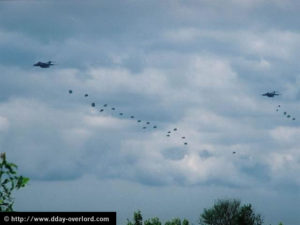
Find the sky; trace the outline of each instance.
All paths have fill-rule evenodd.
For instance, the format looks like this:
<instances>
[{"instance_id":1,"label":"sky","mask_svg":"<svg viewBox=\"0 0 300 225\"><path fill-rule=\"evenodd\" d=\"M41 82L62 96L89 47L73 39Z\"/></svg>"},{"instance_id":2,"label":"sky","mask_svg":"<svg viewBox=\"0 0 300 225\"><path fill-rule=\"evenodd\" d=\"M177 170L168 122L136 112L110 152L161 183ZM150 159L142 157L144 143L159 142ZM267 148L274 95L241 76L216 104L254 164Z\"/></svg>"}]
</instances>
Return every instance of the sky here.
<instances>
[{"instance_id":1,"label":"sky","mask_svg":"<svg viewBox=\"0 0 300 225\"><path fill-rule=\"evenodd\" d=\"M196 225L203 208L209 208L217 199L238 198L244 203L251 203L257 212L262 214L266 224L276 225L281 221L286 225L300 224L300 138L300 107L300 69L299 65L300 31L299 16L300 2L289 0L148 0L79 1L74 0L0 0L0 151L7 153L8 160L17 164L20 173L30 178L29 186L15 193L15 210L20 211L117 211L118 225L125 224L127 218L131 219L134 211L140 209L145 219L156 216L165 221L176 217L187 218ZM36 61L53 61L55 65L47 69L32 66ZM147 121L158 127L144 129L135 119L141 119L143 124ZM270 98L260 95L266 92L277 90L281 95ZM109 104L101 114L103 104ZM292 118L285 117L283 112L287 112ZM170 137L166 137L168 130L172 131ZM92 102L96 102L96 108L91 107Z\"/></svg>"}]
</instances>

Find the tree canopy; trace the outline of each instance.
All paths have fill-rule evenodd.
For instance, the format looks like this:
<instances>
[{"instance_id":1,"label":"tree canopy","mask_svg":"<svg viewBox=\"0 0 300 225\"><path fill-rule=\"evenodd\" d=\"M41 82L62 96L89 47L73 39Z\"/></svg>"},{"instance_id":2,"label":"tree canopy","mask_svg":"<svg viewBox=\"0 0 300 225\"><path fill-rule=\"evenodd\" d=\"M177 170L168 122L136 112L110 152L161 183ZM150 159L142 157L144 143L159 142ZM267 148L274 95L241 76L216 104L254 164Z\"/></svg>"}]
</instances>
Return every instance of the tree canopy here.
<instances>
[{"instance_id":1,"label":"tree canopy","mask_svg":"<svg viewBox=\"0 0 300 225\"><path fill-rule=\"evenodd\" d=\"M208 209L204 209L204 212L200 216L199 224L202 225L263 225L263 220L260 214L256 214L252 208L251 204L247 204L242 206L239 200L233 199L235 200L218 200L212 207Z\"/></svg>"}]
</instances>

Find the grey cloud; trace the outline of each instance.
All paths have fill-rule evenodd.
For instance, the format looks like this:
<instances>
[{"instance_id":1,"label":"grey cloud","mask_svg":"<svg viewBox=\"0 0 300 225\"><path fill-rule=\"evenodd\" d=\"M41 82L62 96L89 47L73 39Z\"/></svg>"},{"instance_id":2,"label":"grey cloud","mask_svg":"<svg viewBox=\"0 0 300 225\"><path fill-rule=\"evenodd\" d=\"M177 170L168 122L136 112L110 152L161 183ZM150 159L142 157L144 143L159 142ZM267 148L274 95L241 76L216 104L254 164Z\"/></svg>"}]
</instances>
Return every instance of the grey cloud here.
<instances>
[{"instance_id":1,"label":"grey cloud","mask_svg":"<svg viewBox=\"0 0 300 225\"><path fill-rule=\"evenodd\" d=\"M21 171L36 181L52 182L68 180L74 182L91 173L106 183L108 179L130 181L137 185L144 184L146 189L199 188L218 188L211 197L219 196L224 188L245 197L247 191L252 190L249 199L262 198L261 192L280 191L286 194L299 193L295 190L299 185L298 120L291 122L274 111L279 103L290 113L296 116L300 113L298 105L299 95L298 53L299 41L298 25L296 21L299 5L290 1L229 1L226 8L223 1L193 1L117 1L111 2L87 1L69 1L0 2L0 65L1 76L0 117L1 147L20 167ZM136 119L153 122L159 127L155 130L142 130L135 120L126 119L106 111L102 114L89 106L95 101L97 110L105 103L126 115L135 115ZM58 64L46 70L32 67L33 62L52 60ZM273 99L262 98L261 93L277 89L283 94ZM178 126L178 135L169 139L165 139L165 131ZM186 137L189 145L184 148L179 133ZM73 89L73 95L68 94L69 89ZM127 185L124 194L131 189ZM82 97L86 93L90 94L88 98Z\"/></svg>"},{"instance_id":2,"label":"grey cloud","mask_svg":"<svg viewBox=\"0 0 300 225\"><path fill-rule=\"evenodd\" d=\"M181 160L184 156L185 155L187 150L183 148L185 147L184 146L180 148L174 148L164 149L162 153L163 155L166 159L177 160Z\"/></svg>"}]
</instances>

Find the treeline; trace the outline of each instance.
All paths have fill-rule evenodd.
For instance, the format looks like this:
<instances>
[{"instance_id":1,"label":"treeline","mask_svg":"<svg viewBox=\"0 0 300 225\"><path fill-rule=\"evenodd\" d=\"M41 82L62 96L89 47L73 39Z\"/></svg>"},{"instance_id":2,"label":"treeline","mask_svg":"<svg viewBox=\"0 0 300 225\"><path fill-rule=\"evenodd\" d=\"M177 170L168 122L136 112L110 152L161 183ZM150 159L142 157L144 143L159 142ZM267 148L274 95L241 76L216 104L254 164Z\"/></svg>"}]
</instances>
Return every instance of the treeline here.
<instances>
[{"instance_id":1,"label":"treeline","mask_svg":"<svg viewBox=\"0 0 300 225\"><path fill-rule=\"evenodd\" d=\"M141 211L137 210L139 211L134 212L133 221L133 222L128 219L127 220L127 225L143 225L143 218L141 212ZM184 219L181 223L181 219L179 218L175 218L171 220L166 222L165 225L188 225L190 224L188 220L186 219ZM144 225L163 225L158 217L153 217L155 218L151 218L144 221Z\"/></svg>"},{"instance_id":2,"label":"treeline","mask_svg":"<svg viewBox=\"0 0 300 225\"><path fill-rule=\"evenodd\" d=\"M223 200L217 200L212 207L207 209L205 208L201 214L197 223L200 225L263 225L264 221L261 215L255 212L251 204L246 204L242 205L240 200L232 199L225 199ZM143 221L143 217L141 211L139 210L134 213L132 221L127 218L127 225L163 225L163 224L158 217L154 217ZM187 219L175 218L171 220L164 223L164 225L192 225ZM281 222L277 225L284 225Z\"/></svg>"}]
</instances>

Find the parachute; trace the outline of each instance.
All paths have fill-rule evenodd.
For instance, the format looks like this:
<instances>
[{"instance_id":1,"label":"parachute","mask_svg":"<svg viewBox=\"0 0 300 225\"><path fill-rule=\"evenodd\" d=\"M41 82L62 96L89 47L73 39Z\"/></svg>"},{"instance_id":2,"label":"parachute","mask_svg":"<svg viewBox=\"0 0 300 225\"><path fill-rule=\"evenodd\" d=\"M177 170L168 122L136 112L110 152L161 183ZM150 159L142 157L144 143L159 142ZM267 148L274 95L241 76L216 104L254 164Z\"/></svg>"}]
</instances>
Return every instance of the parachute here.
<instances>
[{"instance_id":1,"label":"parachute","mask_svg":"<svg viewBox=\"0 0 300 225\"><path fill-rule=\"evenodd\" d=\"M290 119L291 118L294 122L296 119L296 118L291 116L291 115L286 112L288 111L284 111L283 114L286 118ZM281 107L281 105L278 105L276 109L276 112L279 112Z\"/></svg>"},{"instance_id":2,"label":"parachute","mask_svg":"<svg viewBox=\"0 0 300 225\"><path fill-rule=\"evenodd\" d=\"M118 115L125 119L126 117L123 117L124 113L119 111L119 113L116 107L111 107L112 112L113 111L117 111ZM146 121L144 125L143 127L142 125L142 129L145 130L147 129L151 123L150 121ZM177 131L177 128L173 128L167 132L166 137L170 138L171 136L171 130L176 131ZM100 107L99 112L104 112L104 108L108 107L108 105L106 102L104 105L103 103L103 108L101 108ZM91 107L96 107L96 103L94 102L90 103ZM87 92L83 95L86 99L89 95ZM134 119L135 117L136 116L132 115L128 117L127 118ZM153 129L157 129L158 127L157 125L153 125L152 127ZM135 121L137 121L137 123L141 123L143 121L140 119L139 119ZM70 88L69 93L70 94L74 93L73 92ZM188 143L187 142L183 142L184 145L188 145ZM177 133L174 133L174 135L172 133L172 138L175 135ZM183 139L185 139L185 136L180 137ZM108 114L109 112L110 111L106 111ZM117 115L115 114L114 114L115 116Z\"/></svg>"}]
</instances>

